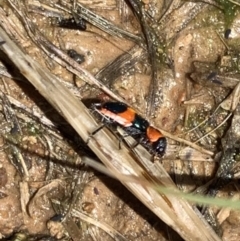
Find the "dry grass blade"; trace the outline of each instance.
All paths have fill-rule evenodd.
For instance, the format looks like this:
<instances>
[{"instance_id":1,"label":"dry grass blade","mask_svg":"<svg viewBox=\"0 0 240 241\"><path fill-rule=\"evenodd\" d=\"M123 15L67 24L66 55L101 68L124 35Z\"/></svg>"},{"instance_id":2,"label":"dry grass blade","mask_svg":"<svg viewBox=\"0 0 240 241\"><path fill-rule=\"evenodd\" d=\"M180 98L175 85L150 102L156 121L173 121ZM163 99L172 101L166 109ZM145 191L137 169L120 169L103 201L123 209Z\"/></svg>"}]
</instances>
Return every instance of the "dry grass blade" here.
<instances>
[{"instance_id":1,"label":"dry grass blade","mask_svg":"<svg viewBox=\"0 0 240 241\"><path fill-rule=\"evenodd\" d=\"M118 241L127 241L127 239L118 232L115 230L110 226L105 223L101 222L98 221L77 210L73 209L71 213L74 217L77 217L91 224L95 225L95 226L100 228L110 235L113 238Z\"/></svg>"},{"instance_id":2,"label":"dry grass blade","mask_svg":"<svg viewBox=\"0 0 240 241\"><path fill-rule=\"evenodd\" d=\"M118 142L114 136L108 131L103 129L90 138L89 135L98 127L85 106L78 100L74 97L72 93L59 82L57 78L21 51L16 45L6 34L2 28L0 28L0 41L7 42L1 46L2 50L20 71L34 86L65 118L74 128L82 138L107 167L113 173L117 173L136 176L142 180L142 183L152 183L155 178L146 173L146 169L136 164L136 161L130 153L129 149L124 146L119 151ZM179 198L170 197L161 195L154 189L147 185L146 186L136 183L124 182L122 183L151 210L166 223L177 231L185 240L214 241L219 241L219 238L204 221L201 220L198 215L194 213L188 203L179 204Z\"/></svg>"},{"instance_id":3,"label":"dry grass blade","mask_svg":"<svg viewBox=\"0 0 240 241\"><path fill-rule=\"evenodd\" d=\"M183 143L201 152L202 153L212 156L215 154L211 151L207 150L200 146L190 141L186 140L182 138L180 138L165 131L159 128L164 135L165 136L170 138L181 143Z\"/></svg>"},{"instance_id":4,"label":"dry grass blade","mask_svg":"<svg viewBox=\"0 0 240 241\"><path fill-rule=\"evenodd\" d=\"M145 8L144 10L144 5L142 1L134 0L136 1L129 0L129 3L134 11L134 13L137 17L142 29L144 36L148 52L149 58L149 60L151 64L151 83L149 87L149 91L148 95L147 106L146 115L149 116L153 115L155 111L155 106L154 104L156 96L156 90L158 75L157 59L160 59L160 56L158 52L158 49L160 45L160 42L155 32L147 22Z\"/></svg>"},{"instance_id":5,"label":"dry grass blade","mask_svg":"<svg viewBox=\"0 0 240 241\"><path fill-rule=\"evenodd\" d=\"M77 3L77 13L74 13L77 15L86 20L95 26L107 33L113 36L121 37L122 38L126 38L139 44L143 42L142 41L141 37L135 35L131 33L116 26L107 20L100 16L94 13L79 3ZM65 3L63 4L67 5L67 3L63 1L60 2ZM69 9L71 9L71 5L68 5Z\"/></svg>"},{"instance_id":6,"label":"dry grass blade","mask_svg":"<svg viewBox=\"0 0 240 241\"><path fill-rule=\"evenodd\" d=\"M126 53L124 53L108 64L96 74L96 78L101 80L104 84L111 86L118 77L126 73L133 68L135 63L144 56L144 52L143 48L142 48L137 45L136 45Z\"/></svg>"}]
</instances>

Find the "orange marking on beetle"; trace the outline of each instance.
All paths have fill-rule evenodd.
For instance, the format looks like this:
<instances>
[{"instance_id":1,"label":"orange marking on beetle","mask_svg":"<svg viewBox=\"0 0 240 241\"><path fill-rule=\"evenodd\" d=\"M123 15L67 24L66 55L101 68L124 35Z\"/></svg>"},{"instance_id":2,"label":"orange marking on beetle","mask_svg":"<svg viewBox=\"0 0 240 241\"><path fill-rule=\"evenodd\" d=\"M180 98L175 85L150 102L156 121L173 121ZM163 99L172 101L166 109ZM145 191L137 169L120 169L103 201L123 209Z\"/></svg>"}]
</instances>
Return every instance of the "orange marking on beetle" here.
<instances>
[{"instance_id":1,"label":"orange marking on beetle","mask_svg":"<svg viewBox=\"0 0 240 241\"><path fill-rule=\"evenodd\" d=\"M158 141L161 137L163 137L162 133L158 130L151 126L150 125L147 129L146 135L148 139L150 142L154 142Z\"/></svg>"},{"instance_id":2,"label":"orange marking on beetle","mask_svg":"<svg viewBox=\"0 0 240 241\"><path fill-rule=\"evenodd\" d=\"M128 121L132 123L135 119L136 115L136 113L133 109L129 108L127 108L127 110L121 113L116 114L119 116L120 116Z\"/></svg>"}]
</instances>

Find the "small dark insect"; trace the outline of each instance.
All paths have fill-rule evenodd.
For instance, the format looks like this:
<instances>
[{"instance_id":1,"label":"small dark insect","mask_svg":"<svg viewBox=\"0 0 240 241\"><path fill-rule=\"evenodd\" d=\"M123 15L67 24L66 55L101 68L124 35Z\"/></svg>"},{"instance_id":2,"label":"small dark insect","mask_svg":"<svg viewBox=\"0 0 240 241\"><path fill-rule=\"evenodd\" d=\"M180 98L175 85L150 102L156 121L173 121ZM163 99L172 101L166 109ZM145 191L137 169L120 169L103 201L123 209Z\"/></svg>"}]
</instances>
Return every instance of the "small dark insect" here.
<instances>
[{"instance_id":1,"label":"small dark insect","mask_svg":"<svg viewBox=\"0 0 240 241\"><path fill-rule=\"evenodd\" d=\"M64 218L65 217L61 214L57 214L53 216L50 220L56 222L61 222Z\"/></svg>"},{"instance_id":2,"label":"small dark insect","mask_svg":"<svg viewBox=\"0 0 240 241\"><path fill-rule=\"evenodd\" d=\"M224 34L224 36L227 40L228 39L231 33L231 29L227 29Z\"/></svg>"},{"instance_id":3,"label":"small dark insect","mask_svg":"<svg viewBox=\"0 0 240 241\"><path fill-rule=\"evenodd\" d=\"M85 56L76 52L74 49L71 49L67 50L67 52L68 56L75 60L78 64L80 64L84 62L85 60Z\"/></svg>"},{"instance_id":4,"label":"small dark insect","mask_svg":"<svg viewBox=\"0 0 240 241\"><path fill-rule=\"evenodd\" d=\"M101 104L94 104L94 109L103 116L109 122L116 123L123 127L128 134L132 136L140 136L140 143L144 146L152 153L156 153L163 157L165 152L167 143L166 139L159 130L151 126L150 126L149 122L135 112L132 108L128 107L125 103L119 102L108 102Z\"/></svg>"},{"instance_id":5,"label":"small dark insect","mask_svg":"<svg viewBox=\"0 0 240 241\"><path fill-rule=\"evenodd\" d=\"M80 30L85 31L86 29L86 21L84 19L80 18L79 19L72 17L73 18L62 19L58 19L57 26L58 24L58 27L66 28L71 29Z\"/></svg>"},{"instance_id":6,"label":"small dark insect","mask_svg":"<svg viewBox=\"0 0 240 241\"><path fill-rule=\"evenodd\" d=\"M218 78L218 76L216 72L212 72L207 76L207 80L212 81L212 82L217 84L222 85L222 83Z\"/></svg>"},{"instance_id":7,"label":"small dark insect","mask_svg":"<svg viewBox=\"0 0 240 241\"><path fill-rule=\"evenodd\" d=\"M99 195L99 191L95 186L93 190L95 195Z\"/></svg>"}]
</instances>

